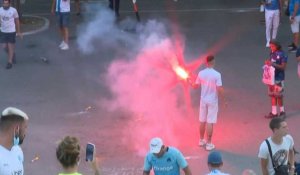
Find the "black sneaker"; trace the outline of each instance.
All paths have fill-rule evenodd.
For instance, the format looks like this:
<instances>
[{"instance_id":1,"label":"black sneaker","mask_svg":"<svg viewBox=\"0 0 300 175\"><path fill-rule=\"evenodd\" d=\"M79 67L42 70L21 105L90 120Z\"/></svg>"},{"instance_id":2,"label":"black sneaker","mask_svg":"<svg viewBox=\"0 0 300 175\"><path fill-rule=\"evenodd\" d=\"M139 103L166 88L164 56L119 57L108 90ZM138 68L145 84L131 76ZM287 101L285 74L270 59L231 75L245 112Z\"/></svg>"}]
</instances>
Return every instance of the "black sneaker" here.
<instances>
[{"instance_id":1,"label":"black sneaker","mask_svg":"<svg viewBox=\"0 0 300 175\"><path fill-rule=\"evenodd\" d=\"M297 51L297 47L294 47L292 48L287 51L295 53Z\"/></svg>"},{"instance_id":2,"label":"black sneaker","mask_svg":"<svg viewBox=\"0 0 300 175\"><path fill-rule=\"evenodd\" d=\"M286 118L286 113L284 112L280 112L279 117Z\"/></svg>"},{"instance_id":3,"label":"black sneaker","mask_svg":"<svg viewBox=\"0 0 300 175\"><path fill-rule=\"evenodd\" d=\"M297 46L293 43L292 42L289 46L288 44L288 48L291 49Z\"/></svg>"},{"instance_id":4,"label":"black sneaker","mask_svg":"<svg viewBox=\"0 0 300 175\"><path fill-rule=\"evenodd\" d=\"M11 69L12 67L12 63L7 63L6 68L7 69Z\"/></svg>"},{"instance_id":5,"label":"black sneaker","mask_svg":"<svg viewBox=\"0 0 300 175\"><path fill-rule=\"evenodd\" d=\"M272 112L269 113L269 114L264 117L267 119L271 119L279 116L276 114L272 114Z\"/></svg>"}]
</instances>

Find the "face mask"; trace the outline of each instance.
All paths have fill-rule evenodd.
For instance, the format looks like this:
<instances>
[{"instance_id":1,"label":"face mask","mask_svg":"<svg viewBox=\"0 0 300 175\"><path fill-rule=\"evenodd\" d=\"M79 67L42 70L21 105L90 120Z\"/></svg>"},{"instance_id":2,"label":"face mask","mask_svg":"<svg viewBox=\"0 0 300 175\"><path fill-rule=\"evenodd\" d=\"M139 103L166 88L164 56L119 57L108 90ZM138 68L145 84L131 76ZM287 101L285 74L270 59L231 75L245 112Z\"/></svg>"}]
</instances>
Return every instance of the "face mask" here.
<instances>
[{"instance_id":1,"label":"face mask","mask_svg":"<svg viewBox=\"0 0 300 175\"><path fill-rule=\"evenodd\" d=\"M19 137L14 136L13 141L13 145L16 146L14 145L19 145L20 141Z\"/></svg>"},{"instance_id":2,"label":"face mask","mask_svg":"<svg viewBox=\"0 0 300 175\"><path fill-rule=\"evenodd\" d=\"M13 145L21 145L23 143L24 137L22 138L20 138L18 134L17 136L15 132L14 134L13 141Z\"/></svg>"}]
</instances>

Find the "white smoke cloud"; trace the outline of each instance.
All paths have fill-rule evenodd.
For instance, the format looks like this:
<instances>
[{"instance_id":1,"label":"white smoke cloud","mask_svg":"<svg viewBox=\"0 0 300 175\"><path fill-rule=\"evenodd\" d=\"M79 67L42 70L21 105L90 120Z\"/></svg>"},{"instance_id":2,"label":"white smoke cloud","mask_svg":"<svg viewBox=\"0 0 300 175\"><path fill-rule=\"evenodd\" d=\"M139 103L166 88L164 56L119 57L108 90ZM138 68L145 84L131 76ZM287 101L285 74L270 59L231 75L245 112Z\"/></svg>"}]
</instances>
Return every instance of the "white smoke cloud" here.
<instances>
[{"instance_id":1,"label":"white smoke cloud","mask_svg":"<svg viewBox=\"0 0 300 175\"><path fill-rule=\"evenodd\" d=\"M101 105L111 110L115 110L119 108L128 110L134 115L125 127L123 141L126 143L131 142L136 150L142 154L146 151L141 147L147 147L150 138L156 136L162 137L165 141L179 144L184 137L189 134L189 140L196 140L195 136L190 133L196 133L193 129L193 124L184 102L183 91L172 69L171 63L176 55L176 49L170 36L167 32L166 25L156 20L149 20L141 24L135 23L133 19L128 18L116 25L113 12L102 6L99 11L92 20L85 23L79 32L79 36L77 41L80 50L85 54L90 54L97 51L97 42L102 42L104 47L119 49L121 43L127 43L128 52L135 52L134 58L128 59L115 59L108 68L105 77L107 85L113 95L114 99L103 100ZM189 143L185 137L185 143ZM183 43L180 44L184 47Z\"/></svg>"}]
</instances>

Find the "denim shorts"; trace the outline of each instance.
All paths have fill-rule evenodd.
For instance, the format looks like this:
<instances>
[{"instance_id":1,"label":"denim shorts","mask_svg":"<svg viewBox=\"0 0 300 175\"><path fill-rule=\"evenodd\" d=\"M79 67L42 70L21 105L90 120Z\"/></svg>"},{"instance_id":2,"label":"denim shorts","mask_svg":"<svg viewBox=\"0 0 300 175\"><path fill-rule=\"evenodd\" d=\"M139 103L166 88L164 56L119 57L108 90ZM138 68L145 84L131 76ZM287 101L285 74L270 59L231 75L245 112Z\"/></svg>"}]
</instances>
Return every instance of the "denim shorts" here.
<instances>
[{"instance_id":1,"label":"denim shorts","mask_svg":"<svg viewBox=\"0 0 300 175\"><path fill-rule=\"evenodd\" d=\"M0 43L13 43L13 45L16 41L16 32L6 33L0 32Z\"/></svg>"},{"instance_id":2,"label":"denim shorts","mask_svg":"<svg viewBox=\"0 0 300 175\"><path fill-rule=\"evenodd\" d=\"M69 27L70 19L70 12L58 12L57 15L57 20L60 28L67 27L65 28Z\"/></svg>"}]
</instances>

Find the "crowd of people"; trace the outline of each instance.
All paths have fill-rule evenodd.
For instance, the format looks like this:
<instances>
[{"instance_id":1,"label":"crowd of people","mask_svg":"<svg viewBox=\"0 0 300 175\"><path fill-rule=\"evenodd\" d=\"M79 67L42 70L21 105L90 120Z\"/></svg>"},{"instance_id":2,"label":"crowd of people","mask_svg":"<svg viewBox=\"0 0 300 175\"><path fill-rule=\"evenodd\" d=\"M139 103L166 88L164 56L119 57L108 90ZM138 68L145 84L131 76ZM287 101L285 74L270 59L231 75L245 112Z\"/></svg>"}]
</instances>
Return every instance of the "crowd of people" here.
<instances>
[{"instance_id":1,"label":"crowd of people","mask_svg":"<svg viewBox=\"0 0 300 175\"><path fill-rule=\"evenodd\" d=\"M261 169L261 174L266 175L291 175L295 173L294 142L292 136L288 134L288 126L285 120L286 116L283 99L285 71L288 59L282 48L281 44L276 40L280 19L280 15L283 8L283 2L280 0L266 0L261 3L264 5L266 29L266 47L270 47L270 57L265 62L263 78L268 88L268 94L271 99L271 112L264 118L271 119L269 126L272 131L272 135L261 143L258 153ZM199 120L199 146L203 147L210 152L207 159L208 171L208 175L228 175L221 170L223 163L221 152L215 150L216 146L212 143L213 127L217 122L218 111L219 107L219 98L221 98L221 102L226 105L222 83L221 73L214 69L216 58L212 55L205 57L206 68L200 71L195 80L187 79L193 88L201 88ZM29 117L26 113L16 108L10 107L3 110L0 120L0 175L23 174L23 153L20 146L23 142L25 137ZM149 175L152 169L156 175L180 175L180 168L187 175L192 174L189 166L182 153L175 147L164 145L163 141L160 137L156 137L150 140L150 149L144 160L143 175ZM1 33L0 40L8 56L8 62L5 68L10 69L16 62L15 46L16 36L23 37L20 30L19 17L16 9L10 6L10 0L3 0L3 4L0 10ZM70 136L66 136L59 144L56 151L56 155L58 160L62 166L63 170L59 175L80 175L78 168L80 160L80 144L78 138ZM69 50L69 32L68 28L70 19L70 0L53 0L52 4L51 13L56 14L60 32L62 37L62 41L59 46L61 50ZM287 12L291 24L291 28L293 35L293 41L290 46L290 52L296 52L297 61L300 62L299 34L300 14L300 0L289 0ZM116 17L120 17L119 10L119 0L109 0L109 6L115 13ZM97 159L94 152L94 158L91 164L96 175L100 175ZM80 1L76 0L76 14L80 16ZM298 74L300 78L300 63L298 66Z\"/></svg>"},{"instance_id":2,"label":"crowd of people","mask_svg":"<svg viewBox=\"0 0 300 175\"><path fill-rule=\"evenodd\" d=\"M19 36L22 40L23 36L20 29L19 14L15 8L11 6L11 0L3 0L2 6L0 9L0 42L3 46L4 50L8 55L8 59L6 69L10 69L14 66L12 65L17 63L16 58L15 50L16 36ZM62 40L58 47L62 50L69 50L69 27L71 12L71 0L52 0L51 13L57 17L57 21L59 28L59 32L61 35ZM119 7L120 1L118 0L109 0L108 3L109 3L108 7L115 12L116 18L120 17L119 11ZM80 0L75 0L75 5L76 15L79 16L81 15L81 11ZM89 0L84 0L87 1Z\"/></svg>"}]
</instances>

